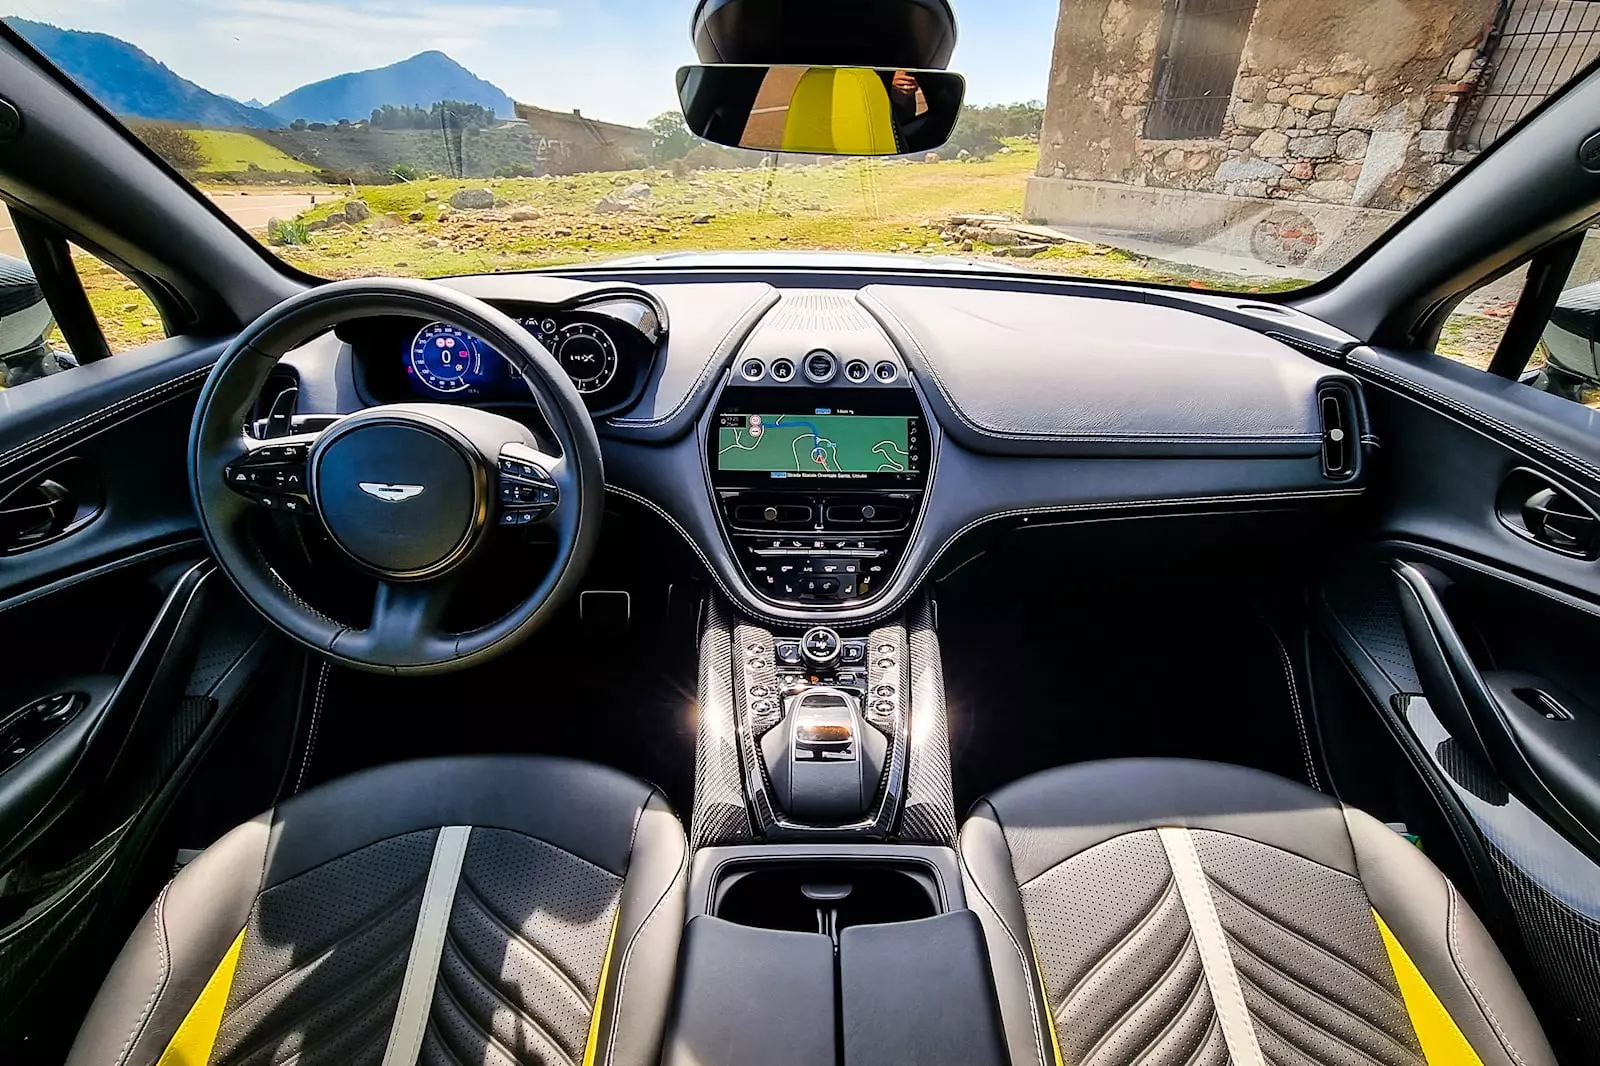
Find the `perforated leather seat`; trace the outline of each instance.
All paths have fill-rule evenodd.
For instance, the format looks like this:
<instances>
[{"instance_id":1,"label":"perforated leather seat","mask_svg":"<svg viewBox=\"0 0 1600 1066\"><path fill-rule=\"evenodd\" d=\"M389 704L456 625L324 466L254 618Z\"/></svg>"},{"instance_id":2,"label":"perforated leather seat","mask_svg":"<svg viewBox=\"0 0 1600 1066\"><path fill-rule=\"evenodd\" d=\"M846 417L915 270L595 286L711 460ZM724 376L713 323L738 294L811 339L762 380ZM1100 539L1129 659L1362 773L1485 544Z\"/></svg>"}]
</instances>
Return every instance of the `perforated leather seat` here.
<instances>
[{"instance_id":1,"label":"perforated leather seat","mask_svg":"<svg viewBox=\"0 0 1600 1066\"><path fill-rule=\"evenodd\" d=\"M1123 760L1057 769L1023 779L977 802L959 839L969 901L985 926L1013 1064L1222 1066L1383 1064L1393 1066L1553 1066L1555 1059L1529 1004L1481 923L1423 853L1387 826L1320 793L1256 770L1179 760Z\"/></svg>"},{"instance_id":2,"label":"perforated leather seat","mask_svg":"<svg viewBox=\"0 0 1600 1066\"><path fill-rule=\"evenodd\" d=\"M394 765L353 776L296 797L226 835L169 882L123 950L81 1029L68 1063L98 1066L237 1064L316 1066L399 1063L529 1066L536 1063L654 1063L658 1058L684 906L687 851L682 828L657 790L617 772L566 760L539 758L460 758Z\"/></svg>"}]
</instances>

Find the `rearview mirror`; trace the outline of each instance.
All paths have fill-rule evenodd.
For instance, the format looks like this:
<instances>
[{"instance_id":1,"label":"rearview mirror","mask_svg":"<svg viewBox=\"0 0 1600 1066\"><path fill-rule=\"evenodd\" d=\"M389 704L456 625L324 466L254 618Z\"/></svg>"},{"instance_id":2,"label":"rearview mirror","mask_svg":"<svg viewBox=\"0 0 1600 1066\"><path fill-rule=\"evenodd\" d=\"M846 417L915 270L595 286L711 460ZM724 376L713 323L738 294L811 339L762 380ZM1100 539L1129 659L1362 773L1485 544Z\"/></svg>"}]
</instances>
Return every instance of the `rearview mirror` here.
<instances>
[{"instance_id":1,"label":"rearview mirror","mask_svg":"<svg viewBox=\"0 0 1600 1066\"><path fill-rule=\"evenodd\" d=\"M963 76L945 71L819 66L703 65L680 68L676 79L687 127L699 137L730 147L801 154L883 156L925 152L947 143L961 108L965 86Z\"/></svg>"}]
</instances>

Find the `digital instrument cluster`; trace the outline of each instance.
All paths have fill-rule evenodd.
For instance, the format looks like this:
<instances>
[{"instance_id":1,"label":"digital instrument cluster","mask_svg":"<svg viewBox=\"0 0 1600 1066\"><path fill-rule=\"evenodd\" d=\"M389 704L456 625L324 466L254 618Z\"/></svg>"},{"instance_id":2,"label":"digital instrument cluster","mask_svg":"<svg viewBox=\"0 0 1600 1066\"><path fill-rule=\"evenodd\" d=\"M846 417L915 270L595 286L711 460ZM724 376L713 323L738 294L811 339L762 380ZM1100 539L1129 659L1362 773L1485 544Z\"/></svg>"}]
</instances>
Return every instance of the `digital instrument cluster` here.
<instances>
[{"instance_id":1,"label":"digital instrument cluster","mask_svg":"<svg viewBox=\"0 0 1600 1066\"><path fill-rule=\"evenodd\" d=\"M497 399L508 393L519 398L527 396L526 386L501 354L484 341L459 327L436 322L421 328L409 344L407 373L418 395L463 395ZM616 380L620 365L619 346L605 327L588 321L573 321L563 325L549 316L519 318L518 323L549 349L581 395L600 394Z\"/></svg>"}]
</instances>

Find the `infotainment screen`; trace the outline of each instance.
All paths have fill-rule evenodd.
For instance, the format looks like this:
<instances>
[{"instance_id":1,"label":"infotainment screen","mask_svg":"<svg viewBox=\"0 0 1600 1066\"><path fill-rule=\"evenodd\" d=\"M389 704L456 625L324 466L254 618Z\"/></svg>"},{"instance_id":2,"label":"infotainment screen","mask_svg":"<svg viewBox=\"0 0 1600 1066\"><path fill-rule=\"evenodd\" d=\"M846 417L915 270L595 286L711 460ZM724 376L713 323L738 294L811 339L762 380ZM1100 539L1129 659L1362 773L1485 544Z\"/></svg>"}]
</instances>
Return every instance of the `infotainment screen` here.
<instances>
[{"instance_id":1,"label":"infotainment screen","mask_svg":"<svg viewBox=\"0 0 1600 1066\"><path fill-rule=\"evenodd\" d=\"M835 413L833 409L823 408L807 413L722 413L718 415L716 450L717 471L764 474L774 479L865 478L875 475L916 475L920 473L920 418L907 416Z\"/></svg>"}]
</instances>

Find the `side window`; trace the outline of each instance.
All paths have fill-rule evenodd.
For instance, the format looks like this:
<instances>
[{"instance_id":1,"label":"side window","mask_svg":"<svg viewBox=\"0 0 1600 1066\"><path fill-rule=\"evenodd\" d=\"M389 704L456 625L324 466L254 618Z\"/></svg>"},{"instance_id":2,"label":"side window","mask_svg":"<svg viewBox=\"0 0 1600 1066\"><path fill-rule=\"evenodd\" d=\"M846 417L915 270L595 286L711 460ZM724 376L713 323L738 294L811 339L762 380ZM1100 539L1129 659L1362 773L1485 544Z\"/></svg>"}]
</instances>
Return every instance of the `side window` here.
<instances>
[{"instance_id":1,"label":"side window","mask_svg":"<svg viewBox=\"0 0 1600 1066\"><path fill-rule=\"evenodd\" d=\"M33 223L12 218L0 211L0 387L12 388L93 360L158 340L166 335L161 316L145 292L125 275L88 252Z\"/></svg>"},{"instance_id":2,"label":"side window","mask_svg":"<svg viewBox=\"0 0 1600 1066\"><path fill-rule=\"evenodd\" d=\"M1464 297L1443 324L1435 353L1487 371L1498 355L1512 363L1496 371L1516 375L1524 384L1600 410L1600 227L1586 230L1571 266L1562 278L1550 280L1541 296L1527 289L1531 263L1483 286ZM1545 315L1519 336L1509 331L1519 305L1531 299L1533 308L1546 306L1541 300L1550 301Z\"/></svg>"}]
</instances>

